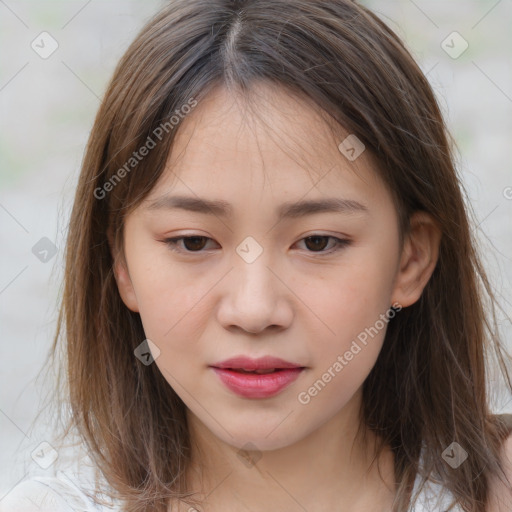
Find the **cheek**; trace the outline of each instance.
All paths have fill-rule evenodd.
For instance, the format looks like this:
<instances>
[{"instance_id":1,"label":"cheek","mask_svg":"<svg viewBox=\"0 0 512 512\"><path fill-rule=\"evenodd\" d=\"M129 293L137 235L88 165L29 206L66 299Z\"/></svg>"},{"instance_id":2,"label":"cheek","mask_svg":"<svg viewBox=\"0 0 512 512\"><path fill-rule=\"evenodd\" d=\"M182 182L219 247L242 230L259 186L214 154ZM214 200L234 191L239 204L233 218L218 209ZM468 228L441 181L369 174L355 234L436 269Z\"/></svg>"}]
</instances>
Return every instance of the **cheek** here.
<instances>
[{"instance_id":1,"label":"cheek","mask_svg":"<svg viewBox=\"0 0 512 512\"><path fill-rule=\"evenodd\" d=\"M154 281L148 279L138 292L140 314L147 335L165 343L170 342L177 334L187 328L190 335L190 328L195 325L194 321L201 310L201 298L206 292L199 283L184 282L183 278L176 276L162 276Z\"/></svg>"},{"instance_id":2,"label":"cheek","mask_svg":"<svg viewBox=\"0 0 512 512\"><path fill-rule=\"evenodd\" d=\"M329 270L321 281L316 281L314 286L306 280L301 284L302 288L301 295L307 298L306 303L323 323L323 347L325 352L331 354L333 350L341 350L349 346L352 340L369 328L375 325L382 315L389 311L391 304L391 298L393 271L392 261L380 256L383 254L370 249L358 252L357 257ZM382 329L380 322L377 327Z\"/></svg>"},{"instance_id":3,"label":"cheek","mask_svg":"<svg viewBox=\"0 0 512 512\"><path fill-rule=\"evenodd\" d=\"M186 272L180 272L168 265L159 265L157 260L152 265L142 269L139 275L137 294L141 319L146 337L156 344L160 352L155 362L164 377L179 395L184 384L190 392L196 385L190 381L190 377L199 367L193 368L192 362L201 362L204 356L201 352L201 347L197 342L202 336L208 313L205 307L208 291L213 284L204 279L193 278Z\"/></svg>"},{"instance_id":4,"label":"cheek","mask_svg":"<svg viewBox=\"0 0 512 512\"><path fill-rule=\"evenodd\" d=\"M145 335L159 347L160 355L156 362L161 370L165 369L178 379L183 370L190 371L190 361L201 362L204 358L203 349L198 341L205 338L205 329L210 323L212 312L212 295L219 280L217 275L192 265L188 268L171 263L165 256L153 257L151 265L140 266L134 279L140 315Z\"/></svg>"},{"instance_id":5,"label":"cheek","mask_svg":"<svg viewBox=\"0 0 512 512\"><path fill-rule=\"evenodd\" d=\"M309 352L312 356L312 369L297 398L298 403L305 407L304 413L321 421L327 420L331 411L336 411L344 407L362 385L375 364L381 350L387 327L395 313L389 309L389 280L382 277L382 266L377 263L370 265L370 260L350 267L350 271L338 272L336 277L332 276L332 286L322 293L318 290L309 295L314 301L313 307L329 330L323 327L308 337Z\"/></svg>"},{"instance_id":6,"label":"cheek","mask_svg":"<svg viewBox=\"0 0 512 512\"><path fill-rule=\"evenodd\" d=\"M394 260L392 251L387 254L382 250L378 252L374 246L364 251L359 251L356 258L332 270L323 283L329 282L329 286L316 285L309 288L308 303L329 329L322 324L309 338L309 350L314 359L311 375L301 390L301 397L297 397L300 404L307 404L308 413L321 415L325 413L322 409L334 410L343 407L361 386L375 364L381 350L388 324L395 313L390 310Z\"/></svg>"},{"instance_id":7,"label":"cheek","mask_svg":"<svg viewBox=\"0 0 512 512\"><path fill-rule=\"evenodd\" d=\"M185 268L172 262L164 250L162 254L154 254L150 256L140 253L135 253L132 262L132 277L142 322L146 336L157 344L161 350L173 350L176 354L190 351L194 344L189 340L197 339L200 335L199 330L204 324L209 292L216 282L213 276L207 274L197 266L193 268Z\"/></svg>"}]
</instances>

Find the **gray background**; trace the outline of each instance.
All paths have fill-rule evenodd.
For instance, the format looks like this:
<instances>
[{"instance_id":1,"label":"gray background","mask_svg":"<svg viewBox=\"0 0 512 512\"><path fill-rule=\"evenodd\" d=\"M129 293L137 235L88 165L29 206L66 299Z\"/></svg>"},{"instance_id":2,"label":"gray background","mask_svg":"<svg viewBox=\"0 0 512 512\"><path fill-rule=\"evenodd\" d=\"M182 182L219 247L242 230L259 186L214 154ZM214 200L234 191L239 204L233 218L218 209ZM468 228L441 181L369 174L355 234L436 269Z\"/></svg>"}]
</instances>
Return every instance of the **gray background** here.
<instances>
[{"instance_id":1,"label":"gray background","mask_svg":"<svg viewBox=\"0 0 512 512\"><path fill-rule=\"evenodd\" d=\"M1 344L0 375L0 498L28 473L53 474L55 464L44 470L31 459L31 452L43 441L52 440L44 421L29 429L49 385L36 377L42 367L54 334L62 268L62 255L69 212L85 144L105 87L118 60L145 21L158 9L162 2L154 0L138 1L28 1L0 0L0 283ZM485 264L502 307L508 316L512 316L512 264L512 168L510 148L512 140L512 41L509 30L512 25L512 1L365 0L360 2L376 11L404 40L431 82L440 101L447 123L459 146L459 169L475 215L474 224L480 238ZM42 31L47 31L58 43L58 49L46 59L41 58L30 46ZM458 31L470 47L455 60L440 45L453 31ZM56 254L44 263L31 250L45 236L56 246ZM492 396L495 412L512 412L512 397L505 391ZM507 340L509 351L512 344L512 328L504 313L498 312L502 336ZM461 47L455 42L454 51Z\"/></svg>"}]
</instances>

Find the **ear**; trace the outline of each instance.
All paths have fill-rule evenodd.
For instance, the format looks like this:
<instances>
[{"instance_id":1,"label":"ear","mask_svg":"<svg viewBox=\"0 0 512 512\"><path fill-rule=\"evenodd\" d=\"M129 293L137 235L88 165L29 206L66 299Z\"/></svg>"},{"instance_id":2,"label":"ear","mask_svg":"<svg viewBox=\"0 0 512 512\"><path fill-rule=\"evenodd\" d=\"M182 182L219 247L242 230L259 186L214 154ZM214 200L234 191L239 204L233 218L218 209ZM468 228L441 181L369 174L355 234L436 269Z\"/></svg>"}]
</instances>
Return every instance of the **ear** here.
<instances>
[{"instance_id":1,"label":"ear","mask_svg":"<svg viewBox=\"0 0 512 512\"><path fill-rule=\"evenodd\" d=\"M392 303L398 302L403 308L415 303L421 295L436 266L442 233L434 219L427 212L417 211L410 217L410 231L404 242L399 269L395 281Z\"/></svg>"},{"instance_id":2,"label":"ear","mask_svg":"<svg viewBox=\"0 0 512 512\"><path fill-rule=\"evenodd\" d=\"M109 245L113 260L113 270L119 293L125 305L133 312L139 312L137 299L135 293L129 273L125 257L123 251L121 251L115 246L113 234L109 231L108 235Z\"/></svg>"}]
</instances>

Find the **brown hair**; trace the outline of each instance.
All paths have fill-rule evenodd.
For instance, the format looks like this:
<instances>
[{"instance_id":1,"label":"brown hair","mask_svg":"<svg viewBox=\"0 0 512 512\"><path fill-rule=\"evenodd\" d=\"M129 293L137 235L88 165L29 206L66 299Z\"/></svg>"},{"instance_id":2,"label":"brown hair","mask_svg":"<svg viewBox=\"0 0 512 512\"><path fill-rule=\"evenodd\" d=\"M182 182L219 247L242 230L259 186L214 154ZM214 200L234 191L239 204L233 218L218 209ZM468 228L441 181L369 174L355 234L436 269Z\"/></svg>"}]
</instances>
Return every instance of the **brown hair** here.
<instances>
[{"instance_id":1,"label":"brown hair","mask_svg":"<svg viewBox=\"0 0 512 512\"><path fill-rule=\"evenodd\" d=\"M114 278L109 232L115 247L122 251L123 219L144 199L162 173L178 126L168 121L173 114L182 118L183 106L204 98L214 87L223 86L247 95L255 81L271 82L311 100L336 123L357 136L379 163L378 172L392 193L400 219L401 236L407 233L409 215L418 209L430 213L443 231L438 263L420 299L390 321L380 356L364 384L361 423L379 434L383 445L390 445L395 457L396 493L394 512L404 512L409 505L413 481L418 471L442 482L466 511L484 512L490 477L503 474L498 452L508 429L489 409L486 365L494 354L512 389L498 334L495 310L497 303L480 261L454 161L454 141L450 138L430 84L397 35L370 11L351 0L173 0L148 22L118 64L94 123L84 159L69 226L62 307L53 349L56 355L60 338L65 338L69 398L72 414L69 425L77 428L111 488L123 498L125 511L165 511L169 498L187 496L184 475L191 458L184 404L154 365L144 366L134 355L134 350L145 338L140 317L123 305ZM444 462L440 453L455 440L470 454L466 462L455 471ZM126 166L136 151L164 125L161 139L145 158ZM421 447L425 448L424 465L419 467Z\"/></svg>"}]
</instances>

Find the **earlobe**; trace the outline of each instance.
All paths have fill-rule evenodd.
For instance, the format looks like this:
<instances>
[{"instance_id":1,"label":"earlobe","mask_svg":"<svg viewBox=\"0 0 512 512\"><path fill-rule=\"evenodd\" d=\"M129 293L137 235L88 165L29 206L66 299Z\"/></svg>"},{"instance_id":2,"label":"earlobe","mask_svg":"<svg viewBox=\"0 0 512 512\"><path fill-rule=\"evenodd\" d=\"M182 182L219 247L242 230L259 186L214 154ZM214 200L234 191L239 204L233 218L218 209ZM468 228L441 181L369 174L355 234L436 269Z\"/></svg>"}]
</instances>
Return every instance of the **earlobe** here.
<instances>
[{"instance_id":1,"label":"earlobe","mask_svg":"<svg viewBox=\"0 0 512 512\"><path fill-rule=\"evenodd\" d=\"M125 263L120 261L118 258L113 267L114 275L116 280L119 293L126 306L133 312L139 312L137 300L133 286Z\"/></svg>"},{"instance_id":2,"label":"earlobe","mask_svg":"<svg viewBox=\"0 0 512 512\"><path fill-rule=\"evenodd\" d=\"M112 237L109 234L109 243L113 257L113 271L119 293L125 305L133 312L139 312L137 299L129 273L124 255L115 250L115 249Z\"/></svg>"},{"instance_id":3,"label":"earlobe","mask_svg":"<svg viewBox=\"0 0 512 512\"><path fill-rule=\"evenodd\" d=\"M399 268L395 281L395 285L392 297L392 302L398 302L404 307L412 305L419 299L435 268L437 263L441 238L441 231L432 217L425 212L417 211L410 218L410 230L404 242Z\"/></svg>"}]
</instances>

